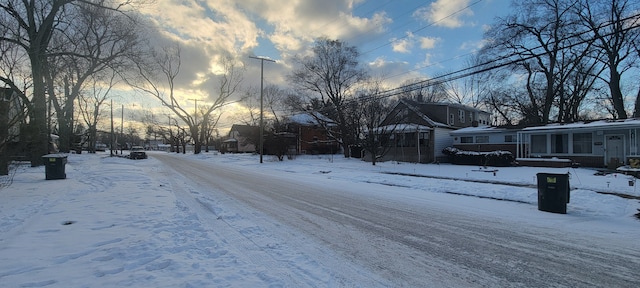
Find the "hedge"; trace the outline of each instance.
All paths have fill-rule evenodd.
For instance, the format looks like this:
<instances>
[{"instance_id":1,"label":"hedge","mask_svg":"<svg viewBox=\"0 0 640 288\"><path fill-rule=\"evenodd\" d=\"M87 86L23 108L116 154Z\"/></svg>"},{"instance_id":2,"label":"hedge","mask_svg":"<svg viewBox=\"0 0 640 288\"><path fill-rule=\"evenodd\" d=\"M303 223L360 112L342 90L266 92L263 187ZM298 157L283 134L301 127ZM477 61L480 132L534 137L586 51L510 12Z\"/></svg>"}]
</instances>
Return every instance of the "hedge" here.
<instances>
[{"instance_id":1,"label":"hedge","mask_svg":"<svg viewBox=\"0 0 640 288\"><path fill-rule=\"evenodd\" d=\"M448 156L451 163L461 165L474 165L487 166L502 167L511 166L515 159L512 153L508 151L498 151L486 152L466 151L452 147L443 148L443 153Z\"/></svg>"}]
</instances>

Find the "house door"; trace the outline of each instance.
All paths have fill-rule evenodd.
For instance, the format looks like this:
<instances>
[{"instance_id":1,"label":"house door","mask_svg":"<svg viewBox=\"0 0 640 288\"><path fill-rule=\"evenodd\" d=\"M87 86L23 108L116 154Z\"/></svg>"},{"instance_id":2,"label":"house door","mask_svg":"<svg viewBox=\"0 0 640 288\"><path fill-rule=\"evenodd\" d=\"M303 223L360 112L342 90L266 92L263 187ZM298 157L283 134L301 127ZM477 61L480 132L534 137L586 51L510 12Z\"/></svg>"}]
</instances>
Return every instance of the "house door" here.
<instances>
[{"instance_id":1,"label":"house door","mask_svg":"<svg viewBox=\"0 0 640 288\"><path fill-rule=\"evenodd\" d=\"M606 138L606 148L605 157L606 165L611 168L616 168L624 164L624 135L607 135Z\"/></svg>"}]
</instances>

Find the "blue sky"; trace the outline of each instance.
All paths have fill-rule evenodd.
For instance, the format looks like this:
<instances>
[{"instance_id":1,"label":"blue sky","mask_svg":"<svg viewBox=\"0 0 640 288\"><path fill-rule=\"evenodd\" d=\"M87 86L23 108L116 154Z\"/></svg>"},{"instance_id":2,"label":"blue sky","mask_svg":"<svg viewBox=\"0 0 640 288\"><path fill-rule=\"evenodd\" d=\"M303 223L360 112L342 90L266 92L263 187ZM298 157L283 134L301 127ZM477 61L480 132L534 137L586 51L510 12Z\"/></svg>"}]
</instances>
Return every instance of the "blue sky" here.
<instances>
[{"instance_id":1,"label":"blue sky","mask_svg":"<svg viewBox=\"0 0 640 288\"><path fill-rule=\"evenodd\" d=\"M355 19L371 19L371 24L364 29L352 31L332 31L334 23L344 22L344 16L337 14L319 20L317 25L328 29L326 31L315 31L317 37L323 36L344 41L357 47L362 54L362 63L377 63L377 67L382 67L380 73L387 77L406 78L406 76L419 74L426 76L463 68L468 57L483 45L483 32L493 21L495 17L504 16L509 12L509 0L452 0L430 1L400 0L372 0L354 3L352 8L340 10L341 13L349 14ZM279 49L269 38L270 33L274 33L274 26L264 21L256 21L257 25L268 34L258 39L258 44L253 51L257 55L278 59L286 58L286 50Z\"/></svg>"},{"instance_id":2,"label":"blue sky","mask_svg":"<svg viewBox=\"0 0 640 288\"><path fill-rule=\"evenodd\" d=\"M180 43L183 53L180 80L176 93L184 95L184 99L197 98L206 101L215 89L212 81L219 72L219 60L223 54L231 55L246 68L245 77L246 85L259 85L260 63L248 56L266 56L278 62L265 64L265 83L286 86L286 78L294 65L293 57L308 54L315 38L322 37L340 40L357 47L362 54L361 63L370 69L372 75L384 79L387 87L394 88L408 79L429 77L463 68L469 56L482 46L484 30L494 22L495 17L504 16L510 12L510 0L443 0L427 1L405 0L227 0L156 0L155 4L140 11L151 19L157 30L159 41ZM230 106L230 109L243 110L238 106Z\"/></svg>"}]
</instances>

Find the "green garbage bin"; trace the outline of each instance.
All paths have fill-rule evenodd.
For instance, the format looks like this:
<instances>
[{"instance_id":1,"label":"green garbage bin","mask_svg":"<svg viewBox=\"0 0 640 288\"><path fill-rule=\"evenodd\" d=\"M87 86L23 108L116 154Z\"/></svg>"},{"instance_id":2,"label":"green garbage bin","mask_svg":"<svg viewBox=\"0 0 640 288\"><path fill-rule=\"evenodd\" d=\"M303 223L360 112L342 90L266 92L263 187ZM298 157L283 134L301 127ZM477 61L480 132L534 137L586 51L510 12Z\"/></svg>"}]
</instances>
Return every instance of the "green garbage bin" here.
<instances>
[{"instance_id":1,"label":"green garbage bin","mask_svg":"<svg viewBox=\"0 0 640 288\"><path fill-rule=\"evenodd\" d=\"M565 174L537 173L538 195L538 210L548 212L566 214L567 207L567 203L569 203L570 198L569 175Z\"/></svg>"},{"instance_id":2,"label":"green garbage bin","mask_svg":"<svg viewBox=\"0 0 640 288\"><path fill-rule=\"evenodd\" d=\"M63 154L49 154L42 156L45 166L46 180L64 179L66 178L65 167L67 160L67 156Z\"/></svg>"}]
</instances>

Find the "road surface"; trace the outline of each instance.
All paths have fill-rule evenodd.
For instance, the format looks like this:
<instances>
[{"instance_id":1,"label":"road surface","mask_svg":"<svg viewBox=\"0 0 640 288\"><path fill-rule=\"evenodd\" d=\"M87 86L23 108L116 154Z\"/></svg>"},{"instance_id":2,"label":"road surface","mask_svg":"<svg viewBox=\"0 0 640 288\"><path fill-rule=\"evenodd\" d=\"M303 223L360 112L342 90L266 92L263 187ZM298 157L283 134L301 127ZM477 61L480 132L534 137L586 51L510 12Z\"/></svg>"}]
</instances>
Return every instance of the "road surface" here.
<instances>
[{"instance_id":1,"label":"road surface","mask_svg":"<svg viewBox=\"0 0 640 288\"><path fill-rule=\"evenodd\" d=\"M339 180L327 180L320 183L311 181L303 175L278 171L252 171L230 164L207 162L164 154L151 154L171 169L167 174L180 173L190 180L199 192L177 195L186 203L197 204L199 195L205 192L207 197L234 202L268 216L267 220L275 223L272 233L281 233L277 227L282 227L282 231L300 231L295 235L280 235L284 237L297 237L316 243L330 255L337 255L345 264L336 273L348 278L351 272L356 277L363 277L362 269L381 279L372 281L382 286L442 287L640 287L640 251L628 247L622 242L566 232L552 227L529 227L516 220L489 213L483 214L482 208L462 210L453 203L458 196L447 196L451 201L419 201L386 193L389 188L379 184L362 183L357 189ZM337 265L328 259L315 259L322 265ZM480 208L483 202L496 200L477 199ZM343 267L361 267L352 272ZM206 209L201 213L215 213Z\"/></svg>"}]
</instances>

